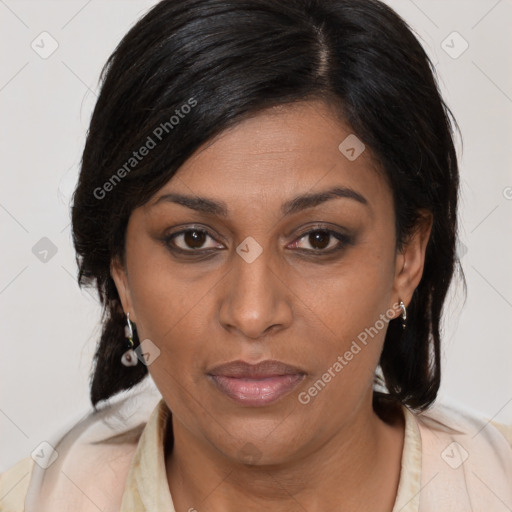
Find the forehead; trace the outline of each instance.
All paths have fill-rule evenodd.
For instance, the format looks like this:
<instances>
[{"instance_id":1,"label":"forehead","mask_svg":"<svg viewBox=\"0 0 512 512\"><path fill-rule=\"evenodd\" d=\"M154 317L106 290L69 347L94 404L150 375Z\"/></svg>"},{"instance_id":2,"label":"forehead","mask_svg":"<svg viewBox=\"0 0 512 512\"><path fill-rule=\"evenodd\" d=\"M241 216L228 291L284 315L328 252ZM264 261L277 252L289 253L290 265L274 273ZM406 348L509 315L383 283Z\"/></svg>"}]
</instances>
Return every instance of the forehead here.
<instances>
[{"instance_id":1,"label":"forehead","mask_svg":"<svg viewBox=\"0 0 512 512\"><path fill-rule=\"evenodd\" d=\"M327 105L320 101L313 101L280 106L262 111L226 130L199 148L178 170L168 183L158 192L150 203L154 204L162 194L172 192L218 198L230 209L236 205L249 208L253 205L261 206L276 201L280 205L290 197L308 192L314 192L338 186L342 186L353 190L366 198L373 208L390 200L390 191L372 154L352 132L349 126L338 118Z\"/></svg>"}]
</instances>

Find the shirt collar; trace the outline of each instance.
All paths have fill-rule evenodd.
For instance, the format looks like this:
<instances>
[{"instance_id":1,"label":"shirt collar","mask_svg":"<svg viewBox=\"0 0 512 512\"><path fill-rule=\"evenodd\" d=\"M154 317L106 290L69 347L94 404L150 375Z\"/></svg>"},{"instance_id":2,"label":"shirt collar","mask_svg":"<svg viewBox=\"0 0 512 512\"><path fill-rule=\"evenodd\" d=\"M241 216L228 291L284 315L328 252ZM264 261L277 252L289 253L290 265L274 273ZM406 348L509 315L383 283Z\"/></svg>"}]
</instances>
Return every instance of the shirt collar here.
<instances>
[{"instance_id":1,"label":"shirt collar","mask_svg":"<svg viewBox=\"0 0 512 512\"><path fill-rule=\"evenodd\" d=\"M161 399L151 414L138 443L129 471L121 505L120 512L131 512L135 510L149 512L176 512L169 489L166 473L164 445L168 422L171 418L171 414L164 400Z\"/></svg>"},{"instance_id":2,"label":"shirt collar","mask_svg":"<svg viewBox=\"0 0 512 512\"><path fill-rule=\"evenodd\" d=\"M398 489L394 506L392 512L419 512L419 501L421 486L422 447L420 431L417 422L416 416L407 407L402 406L405 422L405 427L404 442L401 463L401 469Z\"/></svg>"},{"instance_id":3,"label":"shirt collar","mask_svg":"<svg viewBox=\"0 0 512 512\"><path fill-rule=\"evenodd\" d=\"M135 510L149 512L175 512L174 506L168 485L165 461L165 437L172 414L162 398L152 412L139 440L138 445L131 463L123 496L120 512L131 512ZM406 407L402 406L405 422L405 435L401 463L401 471L396 500L392 512L417 512L419 508L419 500L421 473L421 438L415 415Z\"/></svg>"}]
</instances>

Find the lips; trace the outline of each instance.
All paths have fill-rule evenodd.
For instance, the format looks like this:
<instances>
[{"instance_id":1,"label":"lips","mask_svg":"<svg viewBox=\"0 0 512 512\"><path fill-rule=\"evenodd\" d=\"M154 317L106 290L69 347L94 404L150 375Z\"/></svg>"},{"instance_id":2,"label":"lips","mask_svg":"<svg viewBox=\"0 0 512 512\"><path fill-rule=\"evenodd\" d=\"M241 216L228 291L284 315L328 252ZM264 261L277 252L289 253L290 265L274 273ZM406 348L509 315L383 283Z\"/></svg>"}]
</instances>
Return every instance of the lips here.
<instances>
[{"instance_id":1,"label":"lips","mask_svg":"<svg viewBox=\"0 0 512 512\"><path fill-rule=\"evenodd\" d=\"M262 379L270 377L288 375L305 374L306 372L299 368L274 360L266 360L253 365L242 360L238 360L218 366L207 372L208 374L235 378Z\"/></svg>"},{"instance_id":2,"label":"lips","mask_svg":"<svg viewBox=\"0 0 512 512\"><path fill-rule=\"evenodd\" d=\"M307 372L297 367L273 360L267 360L253 365L243 361L239 360L218 366L207 372L210 379L220 391L240 404L248 406L263 406L274 402L291 392L304 378Z\"/></svg>"}]
</instances>

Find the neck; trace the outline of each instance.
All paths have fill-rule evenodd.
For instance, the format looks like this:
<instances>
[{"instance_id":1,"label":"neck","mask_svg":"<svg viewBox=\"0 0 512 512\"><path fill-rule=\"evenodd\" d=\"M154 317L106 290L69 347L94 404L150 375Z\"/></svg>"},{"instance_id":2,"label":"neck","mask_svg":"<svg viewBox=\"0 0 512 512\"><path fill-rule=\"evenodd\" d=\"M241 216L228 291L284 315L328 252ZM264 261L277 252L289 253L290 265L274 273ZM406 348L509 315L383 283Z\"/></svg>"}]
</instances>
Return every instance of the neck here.
<instances>
[{"instance_id":1,"label":"neck","mask_svg":"<svg viewBox=\"0 0 512 512\"><path fill-rule=\"evenodd\" d=\"M174 447L167 457L166 466L169 486L176 510L189 510L234 512L241 508L249 510L267 507L277 512L295 510L321 511L340 507L353 510L392 511L398 485L403 444L403 421L401 417L392 424L384 422L373 410L370 395L347 423L319 445L317 440L312 440L311 450L306 448L298 455L284 463L268 465L247 464L225 457L207 441L194 435L172 416Z\"/></svg>"}]
</instances>

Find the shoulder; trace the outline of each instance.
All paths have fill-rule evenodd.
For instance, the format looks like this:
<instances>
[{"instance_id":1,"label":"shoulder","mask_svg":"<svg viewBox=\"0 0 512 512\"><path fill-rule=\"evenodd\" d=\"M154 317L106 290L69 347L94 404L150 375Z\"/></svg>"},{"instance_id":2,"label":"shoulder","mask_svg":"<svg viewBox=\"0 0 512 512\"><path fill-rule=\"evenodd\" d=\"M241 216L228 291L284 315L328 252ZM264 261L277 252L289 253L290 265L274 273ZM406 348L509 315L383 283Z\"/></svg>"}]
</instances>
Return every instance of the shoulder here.
<instances>
[{"instance_id":1,"label":"shoulder","mask_svg":"<svg viewBox=\"0 0 512 512\"><path fill-rule=\"evenodd\" d=\"M506 503L504 510L512 510L512 439L510 426L496 423L492 419L461 405L450 403L438 403L427 411L414 415L421 438L421 478L423 506L420 510L429 510L442 509L449 503L452 511L475 510L501 510Z\"/></svg>"},{"instance_id":2,"label":"shoulder","mask_svg":"<svg viewBox=\"0 0 512 512\"><path fill-rule=\"evenodd\" d=\"M79 421L74 420L57 435L47 441L47 449L36 462L30 456L23 459L0 476L0 512L84 512L102 510L119 510L132 460L149 417L161 397L153 388L142 387L141 391L128 393L120 400L108 404L97 411L86 410Z\"/></svg>"},{"instance_id":3,"label":"shoulder","mask_svg":"<svg viewBox=\"0 0 512 512\"><path fill-rule=\"evenodd\" d=\"M86 441L77 442L65 455L60 462L57 460L46 472L43 482L36 494L37 498L30 503L36 501L38 506L37 512L60 510L86 512L90 511L119 509L124 491L124 486L132 458L137 446L137 442L144 427L143 424L127 432L97 443Z\"/></svg>"},{"instance_id":4,"label":"shoulder","mask_svg":"<svg viewBox=\"0 0 512 512\"><path fill-rule=\"evenodd\" d=\"M25 498L30 480L34 464L32 457L28 456L18 462L0 475L0 510L3 512L22 512L25 507Z\"/></svg>"},{"instance_id":5,"label":"shoulder","mask_svg":"<svg viewBox=\"0 0 512 512\"><path fill-rule=\"evenodd\" d=\"M46 454L40 465L30 456L23 459L0 475L0 512L42 512L58 510L63 511L84 512L119 508L124 490L124 485L137 444L144 427L144 423L127 431L96 441L91 439L89 431L83 437L77 436L81 429L79 424L72 428L54 447L48 449L55 455Z\"/></svg>"},{"instance_id":6,"label":"shoulder","mask_svg":"<svg viewBox=\"0 0 512 512\"><path fill-rule=\"evenodd\" d=\"M507 424L493 421L491 420L490 422L501 434L507 441L512 448L512 423Z\"/></svg>"},{"instance_id":7,"label":"shoulder","mask_svg":"<svg viewBox=\"0 0 512 512\"><path fill-rule=\"evenodd\" d=\"M425 430L430 430L442 438L447 437L459 436L466 439L471 445L486 446L490 448L503 448L507 456L512 449L512 424L507 424L496 421L492 418L473 410L466 406L450 402L436 403L431 409L416 415L418 423Z\"/></svg>"}]
</instances>

